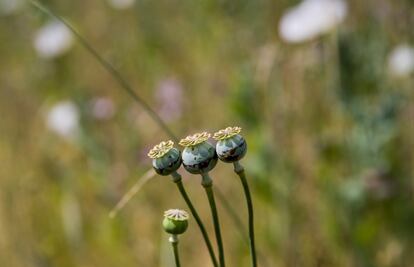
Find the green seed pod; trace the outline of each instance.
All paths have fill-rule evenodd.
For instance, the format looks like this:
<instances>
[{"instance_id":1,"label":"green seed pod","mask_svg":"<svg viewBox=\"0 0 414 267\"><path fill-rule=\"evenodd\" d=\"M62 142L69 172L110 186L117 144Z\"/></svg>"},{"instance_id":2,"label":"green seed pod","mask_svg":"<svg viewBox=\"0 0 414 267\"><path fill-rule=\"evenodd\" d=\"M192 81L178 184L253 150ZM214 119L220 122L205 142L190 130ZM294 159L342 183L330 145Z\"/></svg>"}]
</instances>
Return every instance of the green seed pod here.
<instances>
[{"instance_id":1,"label":"green seed pod","mask_svg":"<svg viewBox=\"0 0 414 267\"><path fill-rule=\"evenodd\" d=\"M216 149L217 154L220 160L224 162L231 163L238 161L244 157L247 151L247 144L244 138L239 134L242 128L238 127L228 127L219 131L214 134L213 138L217 140Z\"/></svg>"},{"instance_id":2,"label":"green seed pod","mask_svg":"<svg viewBox=\"0 0 414 267\"><path fill-rule=\"evenodd\" d=\"M204 132L202 133L198 133L187 137L181 140L179 144L185 147L182 153L182 160L184 168L189 172L193 174L200 174L205 173L211 170L216 166L218 158L215 150L214 146L207 141L211 134Z\"/></svg>"},{"instance_id":3,"label":"green seed pod","mask_svg":"<svg viewBox=\"0 0 414 267\"><path fill-rule=\"evenodd\" d=\"M169 175L179 169L182 162L180 152L179 150L173 147L174 143L170 140L169 141L160 143L152 148L148 154L149 157L153 159L152 164L155 171L159 174L165 176Z\"/></svg>"},{"instance_id":4,"label":"green seed pod","mask_svg":"<svg viewBox=\"0 0 414 267\"><path fill-rule=\"evenodd\" d=\"M178 235L183 233L187 230L188 226L188 222L189 216L187 212L183 210L175 209L171 209L164 212L164 214L163 227L166 232L174 235Z\"/></svg>"}]
</instances>

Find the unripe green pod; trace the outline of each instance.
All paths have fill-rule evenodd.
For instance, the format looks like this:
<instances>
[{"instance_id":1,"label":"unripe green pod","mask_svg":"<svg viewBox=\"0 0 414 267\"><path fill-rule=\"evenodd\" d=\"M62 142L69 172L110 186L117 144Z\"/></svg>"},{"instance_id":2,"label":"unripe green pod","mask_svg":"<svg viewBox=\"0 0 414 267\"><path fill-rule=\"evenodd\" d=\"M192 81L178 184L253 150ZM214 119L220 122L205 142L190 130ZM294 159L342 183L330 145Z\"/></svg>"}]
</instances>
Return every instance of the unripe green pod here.
<instances>
[{"instance_id":1,"label":"unripe green pod","mask_svg":"<svg viewBox=\"0 0 414 267\"><path fill-rule=\"evenodd\" d=\"M175 209L171 209L164 212L164 219L162 223L164 230L168 233L175 235L179 235L183 233L187 230L188 226L188 220L189 216L188 213L183 210Z\"/></svg>"},{"instance_id":2,"label":"unripe green pod","mask_svg":"<svg viewBox=\"0 0 414 267\"><path fill-rule=\"evenodd\" d=\"M171 141L163 142L153 147L148 154L149 157L153 159L152 164L155 171L159 174L165 176L169 175L178 170L182 163L180 151L172 146L175 144Z\"/></svg>"},{"instance_id":3,"label":"unripe green pod","mask_svg":"<svg viewBox=\"0 0 414 267\"><path fill-rule=\"evenodd\" d=\"M185 147L182 153L182 160L184 168L189 172L193 174L200 174L208 172L216 166L218 158L215 150L214 146L210 144L207 140L211 135L203 131L203 133L196 134L185 138L180 141L180 145L185 146Z\"/></svg>"},{"instance_id":4,"label":"unripe green pod","mask_svg":"<svg viewBox=\"0 0 414 267\"><path fill-rule=\"evenodd\" d=\"M219 131L214 134L213 138L217 140L216 148L216 152L220 160L228 163L232 163L238 161L244 157L247 151L247 144L244 138L239 134L242 128L238 127L227 127L227 128Z\"/></svg>"}]
</instances>

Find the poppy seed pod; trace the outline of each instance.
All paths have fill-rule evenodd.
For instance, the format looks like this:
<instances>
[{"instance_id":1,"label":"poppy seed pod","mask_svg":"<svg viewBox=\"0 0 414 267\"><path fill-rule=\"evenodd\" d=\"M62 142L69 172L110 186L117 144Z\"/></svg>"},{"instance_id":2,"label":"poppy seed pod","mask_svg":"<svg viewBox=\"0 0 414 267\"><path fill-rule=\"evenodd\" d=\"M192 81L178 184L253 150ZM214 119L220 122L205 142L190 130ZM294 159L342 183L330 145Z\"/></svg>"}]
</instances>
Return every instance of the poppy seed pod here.
<instances>
[{"instance_id":1,"label":"poppy seed pod","mask_svg":"<svg viewBox=\"0 0 414 267\"><path fill-rule=\"evenodd\" d=\"M211 134L204 132L188 136L180 141L179 144L185 147L182 153L182 160L184 168L189 172L193 174L201 174L206 173L213 169L217 163L218 158L215 150L214 146L207 141Z\"/></svg>"},{"instance_id":2,"label":"poppy seed pod","mask_svg":"<svg viewBox=\"0 0 414 267\"><path fill-rule=\"evenodd\" d=\"M213 137L217 142L216 147L216 151L219 159L223 161L228 163L232 163L238 161L244 157L247 151L247 144L244 138L239 134L242 128L238 127L228 127L225 129L223 129L215 133Z\"/></svg>"},{"instance_id":3,"label":"poppy seed pod","mask_svg":"<svg viewBox=\"0 0 414 267\"><path fill-rule=\"evenodd\" d=\"M152 164L155 171L159 174L165 176L169 175L173 173L178 170L182 162L180 152L179 150L173 147L174 143L170 140L169 141L163 142L153 147L148 154L149 157L153 159Z\"/></svg>"},{"instance_id":4,"label":"poppy seed pod","mask_svg":"<svg viewBox=\"0 0 414 267\"><path fill-rule=\"evenodd\" d=\"M178 235L183 233L187 230L188 226L188 221L189 217L188 213L183 210L175 209L171 209L164 212L164 219L162 224L164 229L166 232L174 235Z\"/></svg>"}]
</instances>

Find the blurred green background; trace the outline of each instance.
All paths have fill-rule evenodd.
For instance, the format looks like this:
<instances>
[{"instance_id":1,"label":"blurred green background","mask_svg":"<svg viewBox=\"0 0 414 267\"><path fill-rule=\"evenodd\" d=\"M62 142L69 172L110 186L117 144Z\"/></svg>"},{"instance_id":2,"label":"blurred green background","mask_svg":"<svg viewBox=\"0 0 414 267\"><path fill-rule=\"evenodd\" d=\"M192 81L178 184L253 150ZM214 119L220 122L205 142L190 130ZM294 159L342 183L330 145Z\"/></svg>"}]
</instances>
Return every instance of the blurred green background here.
<instances>
[{"instance_id":1,"label":"blurred green background","mask_svg":"<svg viewBox=\"0 0 414 267\"><path fill-rule=\"evenodd\" d=\"M414 258L414 49L414 2L410 0L363 0L336 1L258 0L254 1L206 0L197 1L149 0L42 1L65 18L86 37L99 53L121 71L139 95L153 107L179 137L205 130L212 132L228 126L241 125L250 149L244 161L254 198L258 249L260 253L260 266L336 266L413 266ZM173 266L171 249L161 225L163 211L172 208L187 208L168 177L154 177L112 220L107 216L117 202L151 166L146 154L153 145L169 138L136 102L132 100L62 25L22 1L0 0L0 267L40 266L78 267L143 266ZM218 202L228 266L249 266L248 248L223 205ZM211 175L233 208L245 222L246 212L241 186L230 165L219 163ZM183 266L212 266L195 222L190 220L190 226L180 243ZM182 171L188 191L213 236L210 214L199 178ZM318 1L319 8L309 8Z\"/></svg>"}]
</instances>

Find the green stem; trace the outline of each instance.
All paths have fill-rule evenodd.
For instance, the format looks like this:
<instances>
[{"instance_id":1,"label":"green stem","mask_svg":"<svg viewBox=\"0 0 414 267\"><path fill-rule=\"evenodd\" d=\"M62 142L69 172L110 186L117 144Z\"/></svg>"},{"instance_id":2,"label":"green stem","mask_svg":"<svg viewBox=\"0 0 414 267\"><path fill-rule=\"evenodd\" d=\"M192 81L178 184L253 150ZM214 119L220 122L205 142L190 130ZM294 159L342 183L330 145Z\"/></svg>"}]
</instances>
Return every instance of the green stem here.
<instances>
[{"instance_id":1,"label":"green stem","mask_svg":"<svg viewBox=\"0 0 414 267\"><path fill-rule=\"evenodd\" d=\"M37 1L30 0L29 3L42 12L56 19L64 24L74 35L79 42L98 62L118 83L122 89L132 97L140 106L144 108L155 122L159 125L162 130L166 133L176 142L178 142L178 138L176 136L164 121L160 117L149 105L149 104L134 91L130 85L124 78L119 71L112 66L109 62L105 60L79 32L62 17L58 14L48 8L44 5Z\"/></svg>"},{"instance_id":2,"label":"green stem","mask_svg":"<svg viewBox=\"0 0 414 267\"><path fill-rule=\"evenodd\" d=\"M220 202L224 205L223 206L228 213L236 226L241 237L242 241L246 243L246 245L250 245L249 237L245 234L244 230L244 226L242 221L228 201L226 199L223 193L216 186L215 190L215 194ZM259 250L256 251L257 256L257 260L260 265L264 267L269 265L265 260L265 255L261 254Z\"/></svg>"},{"instance_id":3,"label":"green stem","mask_svg":"<svg viewBox=\"0 0 414 267\"><path fill-rule=\"evenodd\" d=\"M217 245L219 253L219 257L220 267L225 267L225 261L224 250L221 233L218 215L213 191L212 186L213 185L212 180L209 176L208 173L203 173L202 176L202 184L205 189L208 199L210 206L213 219L215 233L216 237Z\"/></svg>"},{"instance_id":4,"label":"green stem","mask_svg":"<svg viewBox=\"0 0 414 267\"><path fill-rule=\"evenodd\" d=\"M251 266L256 267L257 265L257 260L255 244L254 223L254 218L253 205L249 188L245 174L245 172L243 166L237 161L238 162L234 162L234 170L238 175L242 184L247 204L248 211L248 215L249 239L250 243L249 244L251 256Z\"/></svg>"},{"instance_id":5,"label":"green stem","mask_svg":"<svg viewBox=\"0 0 414 267\"><path fill-rule=\"evenodd\" d=\"M172 245L174 254L175 262L176 267L180 267L181 266L180 264L178 248L178 237L176 235L172 235L169 240L169 241Z\"/></svg>"},{"instance_id":6,"label":"green stem","mask_svg":"<svg viewBox=\"0 0 414 267\"><path fill-rule=\"evenodd\" d=\"M215 267L219 267L216 257L210 240L207 232L201 219L193 205L183 185L181 175L176 172L172 174L174 183L176 183L177 186L183 198L186 203L192 214L192 215L196 221L201 232L209 253L214 266Z\"/></svg>"}]
</instances>

